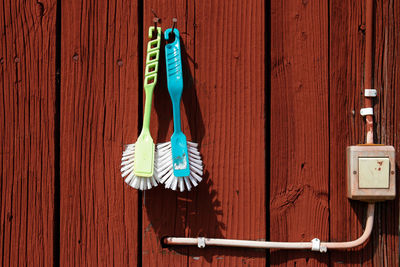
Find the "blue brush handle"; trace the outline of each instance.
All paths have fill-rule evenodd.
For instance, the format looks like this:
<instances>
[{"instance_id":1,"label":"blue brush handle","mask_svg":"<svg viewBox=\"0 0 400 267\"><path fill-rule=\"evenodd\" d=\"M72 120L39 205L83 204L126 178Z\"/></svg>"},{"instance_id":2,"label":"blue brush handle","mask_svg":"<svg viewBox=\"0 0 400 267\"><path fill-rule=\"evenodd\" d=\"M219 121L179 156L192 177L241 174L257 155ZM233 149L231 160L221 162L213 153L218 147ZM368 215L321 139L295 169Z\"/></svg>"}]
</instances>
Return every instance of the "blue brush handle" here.
<instances>
[{"instance_id":1,"label":"blue brush handle","mask_svg":"<svg viewBox=\"0 0 400 267\"><path fill-rule=\"evenodd\" d=\"M167 81L168 89L171 99L173 107L174 132L177 133L181 132L180 102L183 90L183 83L180 47L179 36L179 31L176 29L174 29L175 40L171 43L167 44L165 47L167 74ZM164 34L166 40L169 40L170 36L169 36L172 31L171 29L167 29Z\"/></svg>"},{"instance_id":2,"label":"blue brush handle","mask_svg":"<svg viewBox=\"0 0 400 267\"><path fill-rule=\"evenodd\" d=\"M167 84L173 107L174 132L171 138L171 143L173 166L173 172L176 177L190 176L190 172L186 138L181 129L180 103L183 90L182 64L181 59L180 38L178 29L174 29L173 34L175 38L173 42L166 44L165 49L167 76ZM168 41L172 32L172 29L167 29L164 34L165 39Z\"/></svg>"}]
</instances>

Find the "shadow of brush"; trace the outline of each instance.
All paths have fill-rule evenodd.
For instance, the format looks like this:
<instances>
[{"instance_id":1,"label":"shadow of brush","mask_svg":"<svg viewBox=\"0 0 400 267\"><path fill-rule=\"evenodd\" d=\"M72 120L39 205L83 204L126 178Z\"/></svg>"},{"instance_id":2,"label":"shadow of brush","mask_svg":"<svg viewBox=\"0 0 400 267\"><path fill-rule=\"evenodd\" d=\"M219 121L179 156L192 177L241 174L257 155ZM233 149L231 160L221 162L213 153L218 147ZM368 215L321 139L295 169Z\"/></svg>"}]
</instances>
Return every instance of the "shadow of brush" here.
<instances>
[{"instance_id":1,"label":"shadow of brush","mask_svg":"<svg viewBox=\"0 0 400 267\"><path fill-rule=\"evenodd\" d=\"M223 238L223 233L226 227L219 219L223 216L222 212L221 203L218 199L217 191L213 188L213 184L209 177L209 173L206 169L202 180L196 188L193 188L191 192L178 192L170 190L165 190L161 184L157 188L145 192L143 199L143 210L147 215L143 228L143 245L151 244L155 234L159 242L166 236L189 236L208 235ZM196 92L194 80L190 67L186 50L181 40L181 52L184 83L184 87L182 99L185 111L182 115L183 125L183 131L185 132L185 118L190 131L189 139L200 144L203 138L205 131L204 125ZM165 50L161 49L160 54L158 81L154 93L154 106L156 113L158 123L157 128L157 143L169 141L172 133L172 106L167 87L167 82L165 66ZM189 247L171 247L163 249L163 254L181 254L189 256ZM162 46L166 45L163 40ZM199 221L200 216L203 219Z\"/></svg>"},{"instance_id":2,"label":"shadow of brush","mask_svg":"<svg viewBox=\"0 0 400 267\"><path fill-rule=\"evenodd\" d=\"M182 68L184 80L184 87L182 99L187 117L191 136L193 141L199 144L199 150L205 133L205 128L203 119L198 98L196 90L195 83L193 75L191 71L189 60L194 65L194 69L197 69L197 64L190 56L187 52L185 44L183 43L181 38L181 46Z\"/></svg>"},{"instance_id":3,"label":"shadow of brush","mask_svg":"<svg viewBox=\"0 0 400 267\"><path fill-rule=\"evenodd\" d=\"M227 228L219 219L223 215L220 201L218 200L217 191L212 188L212 183L207 172L204 176L203 180L192 192L178 192L170 190L165 190L161 185L154 189L146 192L144 203L145 211L150 224L144 227L143 239L149 239L149 243L152 238L149 227L151 227L160 243L163 238L167 236L188 237L207 236L211 235L216 237L223 238L223 232ZM194 256L189 253L190 248L183 246L169 246L163 248L163 254L179 254L189 256ZM212 257L204 257L210 262Z\"/></svg>"},{"instance_id":4,"label":"shadow of brush","mask_svg":"<svg viewBox=\"0 0 400 267\"><path fill-rule=\"evenodd\" d=\"M157 133L157 137L155 141L159 143L162 142L166 142L170 140L170 136L168 134L172 128L170 126L172 119L172 106L169 94L167 87L167 83L165 63L165 50L160 48L159 67L158 75L157 79L158 79L154 92L154 107L157 118L156 121L158 122ZM165 41L162 37L161 47L165 47Z\"/></svg>"},{"instance_id":5,"label":"shadow of brush","mask_svg":"<svg viewBox=\"0 0 400 267\"><path fill-rule=\"evenodd\" d=\"M218 191L214 188L214 184L210 176L209 172L205 172L204 179L197 189L191 192L188 192L187 199L190 199L186 218L187 222L186 226L187 228L185 232L187 237L200 237L227 238L225 234L227 226L222 221L223 215L222 204L218 199ZM258 258L263 258L266 254L264 249L251 249L220 247L213 247L199 248L195 246L166 246L165 248L174 253L186 255L191 258L190 260L196 261L201 258L210 263L215 259L220 260L224 257L228 256L241 257L246 257L241 261L245 264L247 259Z\"/></svg>"},{"instance_id":6,"label":"shadow of brush","mask_svg":"<svg viewBox=\"0 0 400 267\"><path fill-rule=\"evenodd\" d=\"M198 143L200 148L205 132L205 128L199 102L195 88L195 84L189 61L193 64L195 69L197 65L187 53L185 44L183 43L181 38L180 46L181 44L181 55L183 78L183 83L184 87L182 95L182 100L184 107L184 114L182 114L182 118L183 122L181 126L185 126L184 116L186 116L190 132L188 139ZM158 123L157 142L164 142L169 141L170 137L168 133L172 130L172 126L171 122L173 118L172 113L172 106L167 86L167 82L165 66L165 50L161 48L160 53L158 80L154 93L154 106L156 113ZM163 38L161 47L165 47L165 41ZM183 129L186 135L185 129Z\"/></svg>"}]
</instances>

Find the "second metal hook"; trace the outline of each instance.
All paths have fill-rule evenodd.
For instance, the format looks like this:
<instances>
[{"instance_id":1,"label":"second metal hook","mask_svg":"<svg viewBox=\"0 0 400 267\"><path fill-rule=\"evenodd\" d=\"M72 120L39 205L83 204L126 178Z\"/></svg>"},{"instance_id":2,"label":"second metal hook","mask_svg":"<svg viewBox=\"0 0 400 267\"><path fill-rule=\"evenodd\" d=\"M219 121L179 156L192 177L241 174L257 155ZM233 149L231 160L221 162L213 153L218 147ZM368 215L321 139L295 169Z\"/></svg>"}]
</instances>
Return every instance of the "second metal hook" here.
<instances>
[{"instance_id":1,"label":"second metal hook","mask_svg":"<svg viewBox=\"0 0 400 267\"><path fill-rule=\"evenodd\" d=\"M157 38L157 25L160 19L158 17L154 17L153 19L154 25L154 34L155 32L154 36L156 36L153 38Z\"/></svg>"},{"instance_id":2,"label":"second metal hook","mask_svg":"<svg viewBox=\"0 0 400 267\"><path fill-rule=\"evenodd\" d=\"M176 26L177 20L177 18L173 18L172 21L173 21L172 32L173 32Z\"/></svg>"},{"instance_id":3,"label":"second metal hook","mask_svg":"<svg viewBox=\"0 0 400 267\"><path fill-rule=\"evenodd\" d=\"M175 34L174 29L176 28L177 18L173 18L172 21L173 21L173 25L171 29L171 30L168 35L165 35L165 40L166 38L167 43L171 43L174 42L175 38Z\"/></svg>"}]
</instances>

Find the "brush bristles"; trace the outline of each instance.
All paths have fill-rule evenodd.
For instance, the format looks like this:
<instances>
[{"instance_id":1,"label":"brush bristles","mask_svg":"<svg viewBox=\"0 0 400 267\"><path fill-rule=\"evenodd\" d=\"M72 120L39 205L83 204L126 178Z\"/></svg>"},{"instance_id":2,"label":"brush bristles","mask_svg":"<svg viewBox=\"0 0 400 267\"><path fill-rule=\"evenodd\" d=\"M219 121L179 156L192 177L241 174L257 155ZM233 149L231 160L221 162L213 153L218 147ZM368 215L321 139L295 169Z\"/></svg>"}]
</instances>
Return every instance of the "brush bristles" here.
<instances>
[{"instance_id":1,"label":"brush bristles","mask_svg":"<svg viewBox=\"0 0 400 267\"><path fill-rule=\"evenodd\" d=\"M171 142L162 143L157 145L157 154L156 158L157 166L156 168L158 180L159 182L164 184L165 188L169 188L173 190L177 190L178 186L181 192L187 189L189 192L193 186L195 188L202 179L203 171L203 164L201 158L200 153L197 148L198 145L195 143L187 141L188 149L189 163L190 171L190 175L186 177L178 177L174 176L173 172L172 153Z\"/></svg>"},{"instance_id":2,"label":"brush bristles","mask_svg":"<svg viewBox=\"0 0 400 267\"><path fill-rule=\"evenodd\" d=\"M136 176L134 172L135 144L131 144L126 146L123 152L122 157L121 169L122 177L125 178L125 182L132 187L141 190L147 190L158 185L156 178L157 177L156 173L157 169L155 164L153 176L151 177L146 177Z\"/></svg>"}]
</instances>

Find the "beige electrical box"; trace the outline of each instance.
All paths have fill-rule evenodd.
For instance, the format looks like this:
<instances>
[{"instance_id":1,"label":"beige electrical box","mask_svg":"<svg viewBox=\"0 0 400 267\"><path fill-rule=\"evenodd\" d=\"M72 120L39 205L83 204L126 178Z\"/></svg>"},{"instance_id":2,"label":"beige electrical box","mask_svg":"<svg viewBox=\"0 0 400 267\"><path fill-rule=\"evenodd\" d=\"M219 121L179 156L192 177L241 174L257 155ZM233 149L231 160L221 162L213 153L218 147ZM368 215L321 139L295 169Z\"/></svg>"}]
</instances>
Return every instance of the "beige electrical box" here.
<instances>
[{"instance_id":1,"label":"beige electrical box","mask_svg":"<svg viewBox=\"0 0 400 267\"><path fill-rule=\"evenodd\" d=\"M358 145L356 146L351 146L347 148L347 170L348 198L370 202L391 199L395 199L395 150L393 146L375 145Z\"/></svg>"}]
</instances>

